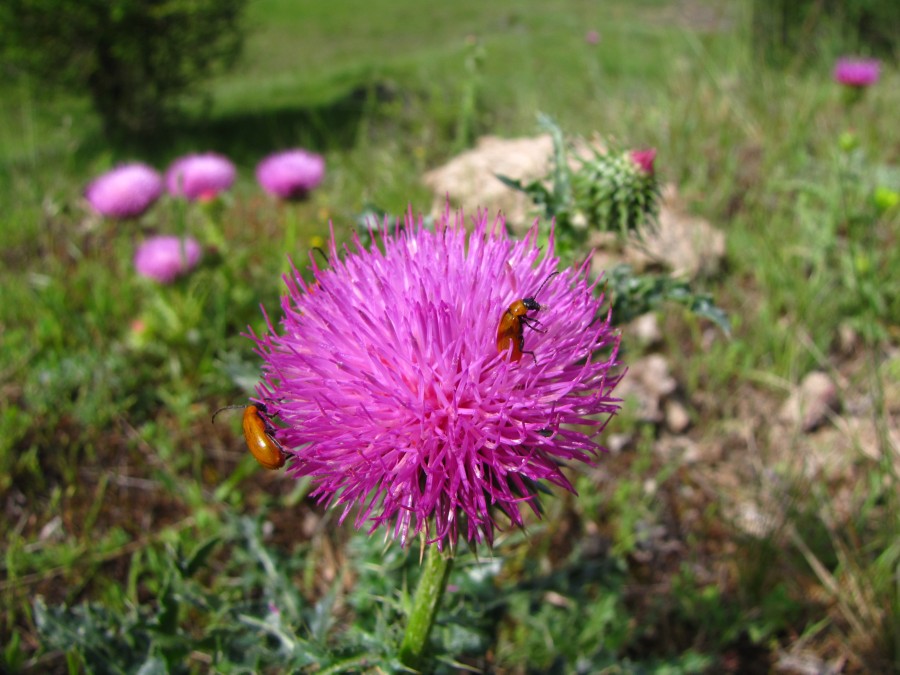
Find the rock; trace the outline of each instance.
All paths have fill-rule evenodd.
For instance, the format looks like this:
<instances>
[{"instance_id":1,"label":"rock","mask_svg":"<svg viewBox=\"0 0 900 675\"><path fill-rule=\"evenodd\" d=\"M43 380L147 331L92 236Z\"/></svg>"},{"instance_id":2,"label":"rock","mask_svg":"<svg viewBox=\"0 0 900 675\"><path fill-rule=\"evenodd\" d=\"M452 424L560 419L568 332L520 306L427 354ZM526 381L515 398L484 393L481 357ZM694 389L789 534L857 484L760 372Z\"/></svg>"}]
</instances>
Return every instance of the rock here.
<instances>
[{"instance_id":1,"label":"rock","mask_svg":"<svg viewBox=\"0 0 900 675\"><path fill-rule=\"evenodd\" d=\"M626 250L626 258L636 269L641 270L660 261L675 276L689 279L701 276L711 276L718 271L725 254L725 235L704 219L686 214L677 196L677 191L674 185L669 184L664 188L657 229L646 234L642 243L631 243Z\"/></svg>"},{"instance_id":2,"label":"rock","mask_svg":"<svg viewBox=\"0 0 900 675\"><path fill-rule=\"evenodd\" d=\"M625 450L633 441L633 434L629 433L611 433L606 437L605 446L609 453L618 454Z\"/></svg>"},{"instance_id":3,"label":"rock","mask_svg":"<svg viewBox=\"0 0 900 675\"><path fill-rule=\"evenodd\" d=\"M723 462L725 455L722 445L718 440L695 441L687 435L677 435L661 434L654 444L654 453L667 463L676 463L681 466L702 465L709 467Z\"/></svg>"},{"instance_id":4,"label":"rock","mask_svg":"<svg viewBox=\"0 0 900 675\"><path fill-rule=\"evenodd\" d=\"M519 224L533 219L533 207L528 197L504 185L495 175L500 174L526 183L542 177L548 173L553 149L552 139L548 133L540 136L512 139L502 139L491 135L479 138L474 149L463 152L444 165L427 172L423 178L424 183L434 192L433 213L442 213L448 198L468 211L483 207L491 214L501 211L509 223Z\"/></svg>"},{"instance_id":5,"label":"rock","mask_svg":"<svg viewBox=\"0 0 900 675\"><path fill-rule=\"evenodd\" d=\"M842 656L827 662L812 652L801 649L796 653L789 653L785 651L779 651L777 660L774 667L776 672L792 675L837 675L844 671L846 657Z\"/></svg>"},{"instance_id":6,"label":"rock","mask_svg":"<svg viewBox=\"0 0 900 675\"><path fill-rule=\"evenodd\" d=\"M833 381L825 374L821 372L810 372L785 402L780 411L779 417L785 422L799 427L807 433L816 429L824 423L832 412L836 412L839 407L839 401L837 388Z\"/></svg>"},{"instance_id":7,"label":"rock","mask_svg":"<svg viewBox=\"0 0 900 675\"><path fill-rule=\"evenodd\" d=\"M636 361L630 365L628 371L616 388L616 395L627 401L633 401L637 406L636 417L643 422L660 423L664 419L662 403L665 398L675 391L677 383L670 373L667 360L659 354L651 354Z\"/></svg>"},{"instance_id":8,"label":"rock","mask_svg":"<svg viewBox=\"0 0 900 675\"><path fill-rule=\"evenodd\" d=\"M312 511L308 511L304 516L302 520L300 529L304 537L311 538L314 536L320 527L321 517L316 513Z\"/></svg>"},{"instance_id":9,"label":"rock","mask_svg":"<svg viewBox=\"0 0 900 675\"><path fill-rule=\"evenodd\" d=\"M627 325L626 331L633 336L641 347L646 348L658 345L662 340L662 335L657 316L653 311L636 318Z\"/></svg>"},{"instance_id":10,"label":"rock","mask_svg":"<svg viewBox=\"0 0 900 675\"><path fill-rule=\"evenodd\" d=\"M38 541L45 542L49 540L57 541L64 538L63 523L61 516L55 516L42 527L39 533L38 537Z\"/></svg>"},{"instance_id":11,"label":"rock","mask_svg":"<svg viewBox=\"0 0 900 675\"><path fill-rule=\"evenodd\" d=\"M837 338L838 348L843 355L850 356L854 354L859 346L860 340L858 333L853 326L845 322L839 326Z\"/></svg>"},{"instance_id":12,"label":"rock","mask_svg":"<svg viewBox=\"0 0 900 675\"><path fill-rule=\"evenodd\" d=\"M743 532L756 538L765 539L771 536L777 529L779 520L776 514L766 511L763 505L749 499L744 499L735 504L735 511L732 515L734 524Z\"/></svg>"},{"instance_id":13,"label":"rock","mask_svg":"<svg viewBox=\"0 0 900 675\"><path fill-rule=\"evenodd\" d=\"M690 425L691 420L690 415L687 409L680 401L670 400L665 403L665 423L668 430L673 433L680 434L687 430Z\"/></svg>"}]
</instances>

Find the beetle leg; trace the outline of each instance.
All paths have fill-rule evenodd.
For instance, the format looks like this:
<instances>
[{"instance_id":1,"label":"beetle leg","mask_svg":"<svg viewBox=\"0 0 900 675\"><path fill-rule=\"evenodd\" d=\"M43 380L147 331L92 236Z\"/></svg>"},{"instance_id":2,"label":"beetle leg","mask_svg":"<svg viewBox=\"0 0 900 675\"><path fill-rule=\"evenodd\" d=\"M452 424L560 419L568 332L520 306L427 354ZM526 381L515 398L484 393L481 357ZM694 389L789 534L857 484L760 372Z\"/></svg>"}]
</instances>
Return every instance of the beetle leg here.
<instances>
[{"instance_id":1,"label":"beetle leg","mask_svg":"<svg viewBox=\"0 0 900 675\"><path fill-rule=\"evenodd\" d=\"M527 354L531 355L534 361L535 366L539 365L538 364L534 351L525 350L521 350L523 354Z\"/></svg>"},{"instance_id":2,"label":"beetle leg","mask_svg":"<svg viewBox=\"0 0 900 675\"><path fill-rule=\"evenodd\" d=\"M520 319L523 324L533 330L539 332L544 333L547 331L536 327L537 325L543 326L543 323L536 318L524 316Z\"/></svg>"}]
</instances>

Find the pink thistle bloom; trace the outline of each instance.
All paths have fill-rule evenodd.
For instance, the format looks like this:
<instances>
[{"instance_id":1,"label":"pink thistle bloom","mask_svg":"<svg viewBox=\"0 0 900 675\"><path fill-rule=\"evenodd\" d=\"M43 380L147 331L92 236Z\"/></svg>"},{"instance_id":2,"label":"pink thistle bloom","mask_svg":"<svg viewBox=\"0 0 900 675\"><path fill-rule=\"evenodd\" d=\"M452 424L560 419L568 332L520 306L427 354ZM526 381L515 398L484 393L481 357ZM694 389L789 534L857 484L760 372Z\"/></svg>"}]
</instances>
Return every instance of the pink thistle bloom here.
<instances>
[{"instance_id":1,"label":"pink thistle bloom","mask_svg":"<svg viewBox=\"0 0 900 675\"><path fill-rule=\"evenodd\" d=\"M181 239L175 236L156 236L147 239L138 247L134 259L134 263L136 270L139 275L164 284L171 283L179 276L188 272L198 264L202 254L201 246L195 239L188 237Z\"/></svg>"},{"instance_id":2,"label":"pink thistle bloom","mask_svg":"<svg viewBox=\"0 0 900 675\"><path fill-rule=\"evenodd\" d=\"M547 482L575 492L560 468L565 461L591 462L601 449L596 439L620 404L611 394L621 375L616 375L619 338L593 282L586 278L589 264L554 275L540 292L539 330L524 328L526 354L517 362L497 350L498 324L511 303L534 293L558 266L551 233L548 253L541 258L536 223L523 241L509 240L501 218L490 226L484 212L474 219L472 233L467 233L462 215L452 220L448 209L431 232L408 213L404 228L382 229L377 246L365 247L357 237L340 258L332 240L329 269L319 269L313 260L315 283L307 286L296 273L287 278L279 333L271 323L264 336L251 335L265 364L257 398L279 419L275 435L288 454L288 472L295 477L313 476L313 495L329 506L342 507L341 522L356 506L355 527L368 526L370 534L382 525L403 545L419 533L440 547L455 545L461 533L470 543L492 542L501 512L514 526L523 526L522 506L539 514L538 483Z\"/></svg>"},{"instance_id":3,"label":"pink thistle bloom","mask_svg":"<svg viewBox=\"0 0 900 675\"><path fill-rule=\"evenodd\" d=\"M876 59L867 59L843 57L837 60L834 70L834 79L839 83L846 86L860 88L868 87L878 81L880 74L880 62Z\"/></svg>"},{"instance_id":4,"label":"pink thistle bloom","mask_svg":"<svg viewBox=\"0 0 900 675\"><path fill-rule=\"evenodd\" d=\"M644 174L652 176L654 173L654 163L657 151L654 147L649 149L639 150L631 150L630 155L632 160L640 169Z\"/></svg>"},{"instance_id":5,"label":"pink thistle bloom","mask_svg":"<svg viewBox=\"0 0 900 675\"><path fill-rule=\"evenodd\" d=\"M600 41L600 35L598 31L595 30L591 30L586 33L585 38L586 43L590 45L597 45Z\"/></svg>"},{"instance_id":6,"label":"pink thistle bloom","mask_svg":"<svg viewBox=\"0 0 900 675\"><path fill-rule=\"evenodd\" d=\"M284 200L296 200L305 198L309 192L320 184L324 178L325 164L323 156L301 149L293 149L272 154L260 162L256 170L257 180L266 192Z\"/></svg>"},{"instance_id":7,"label":"pink thistle bloom","mask_svg":"<svg viewBox=\"0 0 900 675\"><path fill-rule=\"evenodd\" d=\"M98 177L89 184L85 191L85 197L93 209L100 215L122 219L140 216L159 198L163 191L162 177L153 168L141 163L133 163L118 167Z\"/></svg>"},{"instance_id":8,"label":"pink thistle bloom","mask_svg":"<svg viewBox=\"0 0 900 675\"><path fill-rule=\"evenodd\" d=\"M165 180L168 192L173 196L184 197L189 200L210 201L233 185L236 175L235 165L224 156L214 153L185 155L172 163L166 173Z\"/></svg>"}]
</instances>

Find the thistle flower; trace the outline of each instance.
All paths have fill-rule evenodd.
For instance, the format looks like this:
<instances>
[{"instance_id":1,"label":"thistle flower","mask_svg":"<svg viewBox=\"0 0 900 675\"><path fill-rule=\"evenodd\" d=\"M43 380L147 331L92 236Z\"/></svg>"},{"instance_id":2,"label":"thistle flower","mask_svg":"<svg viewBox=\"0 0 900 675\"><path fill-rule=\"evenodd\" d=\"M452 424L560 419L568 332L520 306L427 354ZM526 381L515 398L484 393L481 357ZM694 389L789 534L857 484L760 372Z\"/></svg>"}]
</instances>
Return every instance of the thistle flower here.
<instances>
[{"instance_id":1,"label":"thistle flower","mask_svg":"<svg viewBox=\"0 0 900 675\"><path fill-rule=\"evenodd\" d=\"M165 180L168 193L176 197L184 197L191 201L208 201L213 199L219 194L230 189L234 182L236 174L235 166L227 157L214 153L186 155L174 161L166 172Z\"/></svg>"},{"instance_id":2,"label":"thistle flower","mask_svg":"<svg viewBox=\"0 0 900 675\"><path fill-rule=\"evenodd\" d=\"M157 236L146 239L138 248L134 258L135 269L139 275L164 284L171 283L179 276L188 272L198 264L202 254L201 245L194 239L187 236L183 239L173 236Z\"/></svg>"},{"instance_id":3,"label":"thistle flower","mask_svg":"<svg viewBox=\"0 0 900 675\"><path fill-rule=\"evenodd\" d=\"M651 175L655 174L654 163L657 152L655 148L649 148L651 149L637 150L633 150L629 153L632 160L641 170L644 174Z\"/></svg>"},{"instance_id":4,"label":"thistle flower","mask_svg":"<svg viewBox=\"0 0 900 675\"><path fill-rule=\"evenodd\" d=\"M252 335L264 363L258 398L279 421L275 435L288 454L288 473L313 478L313 495L329 506L342 507L341 522L356 506L355 527L384 528L402 544L420 533L440 548L455 545L460 534L471 543L492 542L501 512L515 526L523 526L523 505L539 515L538 484L544 481L574 492L560 465L569 460L590 462L600 449L596 438L620 405L611 393L619 378L614 372L619 340L586 273L589 265L560 271L541 291L538 330L524 328L525 349L535 355L515 362L497 348L498 323L511 302L534 293L558 266L551 233L548 253L539 260L537 223L522 242L508 239L502 218L490 225L484 212L474 219L472 232L467 234L461 214L452 220L448 210L431 232L407 213L405 226L380 231L380 246L365 247L357 237L341 259L332 240L329 270L318 269L313 259L315 283L308 287L295 272L287 277L279 332L270 322L266 335Z\"/></svg>"},{"instance_id":5,"label":"thistle flower","mask_svg":"<svg viewBox=\"0 0 900 675\"><path fill-rule=\"evenodd\" d=\"M880 74L880 62L876 59L869 59L842 57L836 63L833 75L836 82L849 87L864 88L876 83Z\"/></svg>"},{"instance_id":6,"label":"thistle flower","mask_svg":"<svg viewBox=\"0 0 900 675\"><path fill-rule=\"evenodd\" d=\"M325 166L323 156L301 149L294 149L270 155L259 163L256 172L257 180L266 192L283 200L295 200L304 199L310 191L319 185L324 177Z\"/></svg>"},{"instance_id":7,"label":"thistle flower","mask_svg":"<svg viewBox=\"0 0 900 675\"><path fill-rule=\"evenodd\" d=\"M621 152L596 152L593 158L585 160L573 177L573 183L576 205L579 211L586 214L592 226L602 231L617 231L623 236L632 233L640 235L642 226L654 223L659 211L659 186L654 167L656 149L646 149Z\"/></svg>"},{"instance_id":8,"label":"thistle flower","mask_svg":"<svg viewBox=\"0 0 900 675\"><path fill-rule=\"evenodd\" d=\"M588 45L595 45L599 44L600 40L600 33L596 30L589 30L585 36L585 40Z\"/></svg>"},{"instance_id":9,"label":"thistle flower","mask_svg":"<svg viewBox=\"0 0 900 675\"><path fill-rule=\"evenodd\" d=\"M109 217L125 219L140 216L159 198L163 190L162 178L153 168L141 163L133 163L118 167L100 176L90 183L85 191L85 196L90 205L98 214Z\"/></svg>"}]
</instances>

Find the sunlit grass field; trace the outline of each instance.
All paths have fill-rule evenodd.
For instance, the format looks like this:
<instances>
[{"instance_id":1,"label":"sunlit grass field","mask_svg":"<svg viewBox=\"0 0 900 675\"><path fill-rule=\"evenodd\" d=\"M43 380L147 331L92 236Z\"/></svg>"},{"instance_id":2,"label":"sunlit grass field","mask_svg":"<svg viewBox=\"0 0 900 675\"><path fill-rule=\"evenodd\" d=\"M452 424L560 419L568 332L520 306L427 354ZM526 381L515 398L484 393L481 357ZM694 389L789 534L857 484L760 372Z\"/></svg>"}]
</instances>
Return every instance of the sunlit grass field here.
<instances>
[{"instance_id":1,"label":"sunlit grass field","mask_svg":"<svg viewBox=\"0 0 900 675\"><path fill-rule=\"evenodd\" d=\"M188 118L151 138L109 142L87 102L21 78L0 84L0 490L2 496L0 669L9 672L137 672L141 666L187 672L392 672L400 620L418 572L418 549L387 548L306 498L310 485L262 470L245 450L237 412L209 421L216 408L248 400L260 366L244 331L265 329L260 306L277 313L288 218L300 226L299 260L328 237L329 221L346 241L370 204L392 213L429 211L433 197L420 178L486 134L509 137L537 134L537 113L547 113L572 137L598 134L628 147L656 147L659 174L676 186L685 208L726 233L727 249L722 271L694 282L731 315L730 338L676 306L660 308L661 344L691 424L673 443L660 426L639 421L629 402L607 430L633 440L589 470L569 472L580 494L548 497L544 518L503 536L492 552L460 556L434 637L441 672L746 672L888 671L900 669L900 522L897 442L900 413L900 207L873 195L900 191L900 77L891 63L859 103L849 107L830 73L836 52L823 43L819 63L769 71L753 58L744 3L636 1L454 2L427 9L408 0L322 3L259 0L250 4L246 51L236 70L208 84L206 99L190 103ZM105 221L90 213L81 194L90 179L124 160L142 160L162 169L182 153L208 150L224 153L238 165L238 182L222 201L202 210L164 199L137 224ZM326 181L303 205L277 205L259 190L252 169L269 152L298 145L325 155ZM202 267L170 288L155 286L133 274L133 245L148 231L190 232L208 246ZM840 404L818 431L806 433L778 417L788 394L813 370L832 377ZM623 361L639 359L646 350L625 331Z\"/></svg>"}]
</instances>

